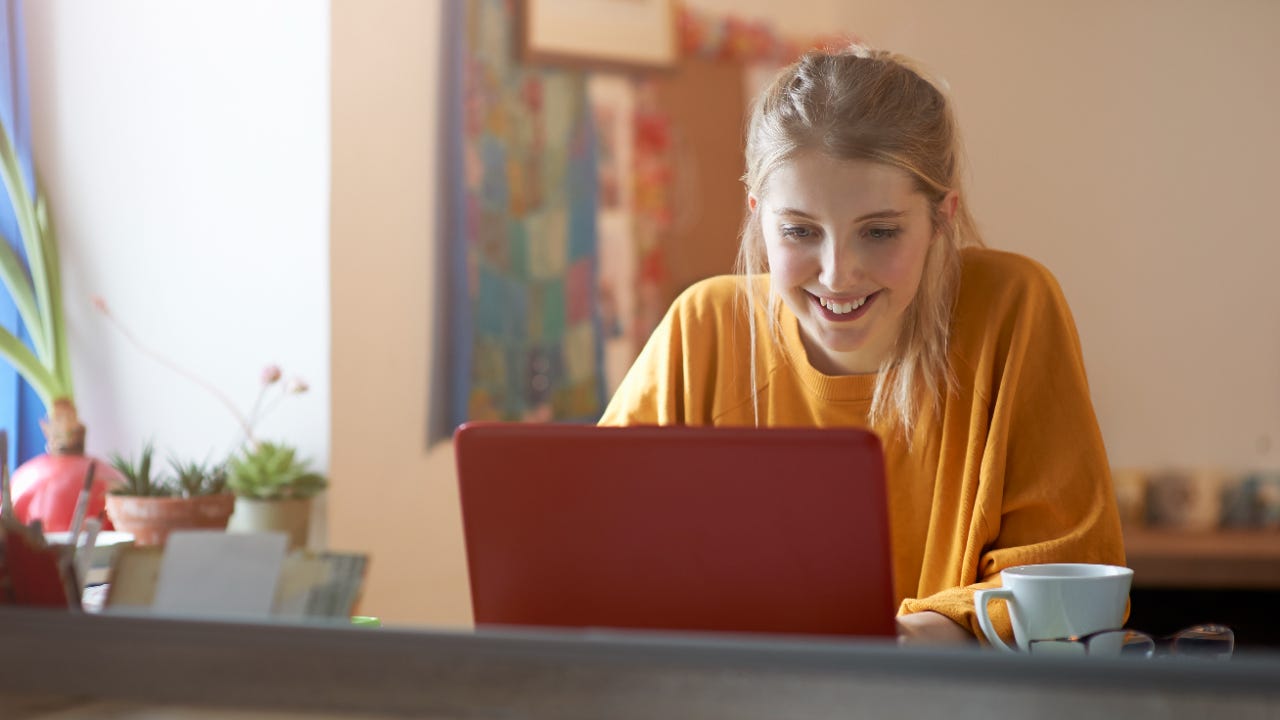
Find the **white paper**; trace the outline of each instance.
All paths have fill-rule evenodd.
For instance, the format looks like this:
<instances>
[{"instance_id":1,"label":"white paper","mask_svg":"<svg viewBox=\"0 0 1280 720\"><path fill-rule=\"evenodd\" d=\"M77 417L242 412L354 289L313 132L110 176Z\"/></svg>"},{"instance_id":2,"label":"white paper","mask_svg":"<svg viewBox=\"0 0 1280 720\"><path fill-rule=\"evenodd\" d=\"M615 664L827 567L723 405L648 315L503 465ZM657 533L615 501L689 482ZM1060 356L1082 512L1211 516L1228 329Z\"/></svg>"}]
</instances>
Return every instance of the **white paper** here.
<instances>
[{"instance_id":1,"label":"white paper","mask_svg":"<svg viewBox=\"0 0 1280 720\"><path fill-rule=\"evenodd\" d=\"M286 551L287 539L285 533L228 533L220 531L176 531L169 536L161 564L152 610L157 613L191 616L267 619L271 613L277 585Z\"/></svg>"}]
</instances>

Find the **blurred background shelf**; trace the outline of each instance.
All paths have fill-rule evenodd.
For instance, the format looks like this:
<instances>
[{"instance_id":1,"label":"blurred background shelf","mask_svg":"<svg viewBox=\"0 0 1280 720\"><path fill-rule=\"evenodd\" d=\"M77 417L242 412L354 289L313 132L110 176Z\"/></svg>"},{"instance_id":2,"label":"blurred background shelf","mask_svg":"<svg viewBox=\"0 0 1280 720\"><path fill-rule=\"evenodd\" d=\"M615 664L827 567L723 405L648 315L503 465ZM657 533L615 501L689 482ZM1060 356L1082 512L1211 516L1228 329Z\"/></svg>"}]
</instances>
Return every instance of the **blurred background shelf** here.
<instances>
[{"instance_id":1,"label":"blurred background shelf","mask_svg":"<svg viewBox=\"0 0 1280 720\"><path fill-rule=\"evenodd\" d=\"M1280 649L1280 625L1274 610L1280 606L1280 532L1273 530L1225 530L1205 532L1125 528L1127 564L1135 570L1128 626L1157 634L1167 634L1194 624L1214 622L1228 625L1236 631L1238 649Z\"/></svg>"},{"instance_id":2,"label":"blurred background shelf","mask_svg":"<svg viewBox=\"0 0 1280 720\"><path fill-rule=\"evenodd\" d=\"M1128 565L1135 570L1134 587L1223 588L1280 590L1280 530L1242 530L1202 532L1128 528L1124 534Z\"/></svg>"}]
</instances>

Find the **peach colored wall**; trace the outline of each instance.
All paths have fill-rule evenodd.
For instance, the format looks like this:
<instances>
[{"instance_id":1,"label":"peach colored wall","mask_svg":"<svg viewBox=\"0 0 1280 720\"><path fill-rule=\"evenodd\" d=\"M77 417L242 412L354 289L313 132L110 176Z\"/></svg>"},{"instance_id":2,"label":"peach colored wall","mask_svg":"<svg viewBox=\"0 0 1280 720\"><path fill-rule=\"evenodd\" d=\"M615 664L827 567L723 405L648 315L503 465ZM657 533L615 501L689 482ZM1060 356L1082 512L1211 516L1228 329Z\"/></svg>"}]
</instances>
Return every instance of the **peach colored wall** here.
<instances>
[{"instance_id":1,"label":"peach colored wall","mask_svg":"<svg viewBox=\"0 0 1280 720\"><path fill-rule=\"evenodd\" d=\"M1166 463L1236 469L1280 464L1280 283L1275 280L1280 254L1274 231L1280 123L1280 2L1233 0L1212 3L1147 0L1024 3L1007 0L884 2L848 2L846 20L872 43L915 56L951 83L972 163L971 203L991 245L1022 252L1045 262L1057 275L1077 317L1097 411L1113 464L1148 466Z\"/></svg>"},{"instance_id":2,"label":"peach colored wall","mask_svg":"<svg viewBox=\"0 0 1280 720\"><path fill-rule=\"evenodd\" d=\"M1132 0L1126 2L1024 3L1013 0L793 2L698 0L698 8L768 17L797 35L845 30L919 58L951 82L973 162L971 200L991 244L1036 256L1056 271L1077 315L1099 413L1112 457L1119 464L1277 464L1269 439L1280 436L1280 371L1280 284L1271 280L1280 250L1268 240L1280 146L1270 135L1280 119L1276 82L1280 50L1268 36L1280 23L1280 4L1256 0L1203 3ZM331 546L369 550L374 560L363 610L393 621L466 626L470 618L450 446L424 449L429 360L435 192L439 3L337 0L332 4L332 439Z\"/></svg>"},{"instance_id":3,"label":"peach colored wall","mask_svg":"<svg viewBox=\"0 0 1280 720\"><path fill-rule=\"evenodd\" d=\"M336 1L332 5L332 192L331 203L332 329L332 425L330 513L330 546L371 552L372 562L362 610L393 622L466 625L470 619L451 447L446 443L429 452L425 447L428 370L434 349L430 332L437 178L435 172L439 63L440 3L415 0Z\"/></svg>"},{"instance_id":4,"label":"peach colored wall","mask_svg":"<svg viewBox=\"0 0 1280 720\"><path fill-rule=\"evenodd\" d=\"M388 622L467 626L471 619L451 444L425 449L429 367L433 352L431 290L435 259L437 131L440 60L441 3L414 0L332 1L331 232L332 441L330 454L329 545L371 553L372 563L361 611L378 615ZM729 7L714 0L694 3L722 13ZM827 2L826 17L833 17L837 3ZM801 25L794 32L819 32L816 27Z\"/></svg>"}]
</instances>

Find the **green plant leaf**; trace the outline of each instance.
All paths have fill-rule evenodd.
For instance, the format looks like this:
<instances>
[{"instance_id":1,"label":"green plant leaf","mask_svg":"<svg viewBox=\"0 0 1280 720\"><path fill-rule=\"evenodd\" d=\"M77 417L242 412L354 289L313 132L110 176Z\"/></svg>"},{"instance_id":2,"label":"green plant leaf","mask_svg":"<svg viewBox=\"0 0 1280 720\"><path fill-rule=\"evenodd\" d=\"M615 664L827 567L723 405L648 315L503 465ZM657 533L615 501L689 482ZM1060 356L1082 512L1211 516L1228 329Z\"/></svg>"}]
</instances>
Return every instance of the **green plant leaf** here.
<instances>
[{"instance_id":1,"label":"green plant leaf","mask_svg":"<svg viewBox=\"0 0 1280 720\"><path fill-rule=\"evenodd\" d=\"M317 473L307 473L302 475L295 477L291 483L292 490L289 496L299 498L307 498L312 497L324 490L327 486L327 479Z\"/></svg>"},{"instance_id":2,"label":"green plant leaf","mask_svg":"<svg viewBox=\"0 0 1280 720\"><path fill-rule=\"evenodd\" d=\"M4 357L30 385L40 397L46 408L52 407L53 400L59 397L57 382L46 367L40 363L31 350L7 329L0 328L0 356Z\"/></svg>"},{"instance_id":3,"label":"green plant leaf","mask_svg":"<svg viewBox=\"0 0 1280 720\"><path fill-rule=\"evenodd\" d=\"M44 197L42 193L36 197L36 214L37 228L42 240L41 245L45 252L45 267L50 286L51 316L53 335L50 342L54 357L54 374L61 384L61 393L67 397L74 397L69 347L67 342L64 315L58 246Z\"/></svg>"},{"instance_id":4,"label":"green plant leaf","mask_svg":"<svg viewBox=\"0 0 1280 720\"><path fill-rule=\"evenodd\" d=\"M153 451L153 446L151 442L148 442L143 449L139 465L139 475L146 490L145 494L150 494L152 484L151 477L151 463Z\"/></svg>"},{"instance_id":5,"label":"green plant leaf","mask_svg":"<svg viewBox=\"0 0 1280 720\"><path fill-rule=\"evenodd\" d=\"M123 495L139 495L139 490L137 479L137 472L131 460L113 451L109 456L109 463L125 480L125 484L111 490L112 494Z\"/></svg>"},{"instance_id":6,"label":"green plant leaf","mask_svg":"<svg viewBox=\"0 0 1280 720\"><path fill-rule=\"evenodd\" d=\"M184 497L220 494L226 490L226 468L221 465L210 465L209 461L199 462L195 461L183 462L171 456L168 462L173 473L173 484L176 491Z\"/></svg>"},{"instance_id":7,"label":"green plant leaf","mask_svg":"<svg viewBox=\"0 0 1280 720\"><path fill-rule=\"evenodd\" d=\"M298 458L296 449L287 445L269 442L260 442L255 445L248 445L243 448L228 461L228 487L238 495L259 499L277 499L295 497L310 497L323 490L327 483L323 476L310 471L308 461Z\"/></svg>"},{"instance_id":8,"label":"green plant leaf","mask_svg":"<svg viewBox=\"0 0 1280 720\"><path fill-rule=\"evenodd\" d=\"M109 457L111 465L126 479L126 486L110 491L114 494L147 497L166 497L181 493L181 488L160 474L153 478L151 474L154 445L149 440L144 446L137 462L113 452Z\"/></svg>"},{"instance_id":9,"label":"green plant leaf","mask_svg":"<svg viewBox=\"0 0 1280 720\"><path fill-rule=\"evenodd\" d=\"M39 234L31 193L27 187L17 160L16 152L7 131L0 125L0 160L0 177L3 181L17 220L22 243L30 270L40 322L38 326L41 331L32 333L33 342L38 339L41 357L52 359L56 354L51 346L54 333L51 299L42 240Z\"/></svg>"},{"instance_id":10,"label":"green plant leaf","mask_svg":"<svg viewBox=\"0 0 1280 720\"><path fill-rule=\"evenodd\" d=\"M33 344L39 354L44 342L36 338L42 332L32 285L25 266L15 250L9 238L0 233L0 276L15 305L24 324L33 338ZM51 359L40 357L41 362L47 365Z\"/></svg>"}]
</instances>

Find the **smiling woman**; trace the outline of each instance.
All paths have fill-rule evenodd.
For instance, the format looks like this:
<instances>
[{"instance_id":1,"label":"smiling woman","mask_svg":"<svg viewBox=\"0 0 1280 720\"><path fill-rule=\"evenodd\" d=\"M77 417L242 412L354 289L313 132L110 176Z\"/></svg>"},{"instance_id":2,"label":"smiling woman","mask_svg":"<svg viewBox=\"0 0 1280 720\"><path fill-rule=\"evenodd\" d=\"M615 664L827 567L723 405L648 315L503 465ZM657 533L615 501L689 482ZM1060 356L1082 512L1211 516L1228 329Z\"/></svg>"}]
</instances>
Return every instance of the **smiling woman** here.
<instances>
[{"instance_id":1,"label":"smiling woman","mask_svg":"<svg viewBox=\"0 0 1280 720\"><path fill-rule=\"evenodd\" d=\"M884 443L900 639L904 641L971 641L980 633L973 602L975 590L997 586L1002 568L1052 562L1123 564L1122 540L1107 458L1093 409L1074 321L1054 277L1040 264L1019 255L984 249L963 201L959 140L949 102L933 83L901 57L856 46L845 52L809 54L780 74L755 103L747 135L747 214L739 252L740 274L701 281L677 299L619 388L600 422L604 424L646 424L871 427ZM991 616L1002 637L1012 637L1007 611L996 604Z\"/></svg>"},{"instance_id":2,"label":"smiling woman","mask_svg":"<svg viewBox=\"0 0 1280 720\"><path fill-rule=\"evenodd\" d=\"M748 204L759 214L775 291L800 322L808 356L818 369L830 375L873 373L889 358L903 317L919 287L927 253L935 233L929 201L916 191L910 175L894 167L864 160L841 160L810 150L780 165L765 185L761 198L752 193ZM942 211L948 222L955 213L955 192L951 192Z\"/></svg>"}]
</instances>

